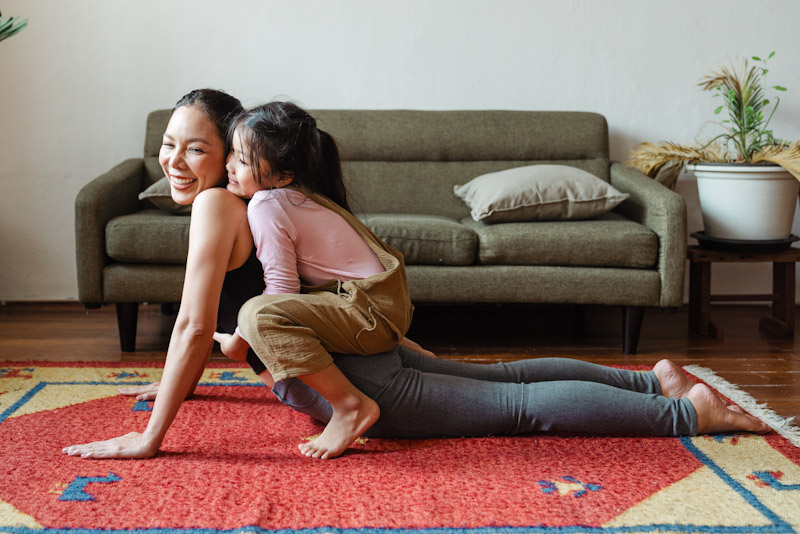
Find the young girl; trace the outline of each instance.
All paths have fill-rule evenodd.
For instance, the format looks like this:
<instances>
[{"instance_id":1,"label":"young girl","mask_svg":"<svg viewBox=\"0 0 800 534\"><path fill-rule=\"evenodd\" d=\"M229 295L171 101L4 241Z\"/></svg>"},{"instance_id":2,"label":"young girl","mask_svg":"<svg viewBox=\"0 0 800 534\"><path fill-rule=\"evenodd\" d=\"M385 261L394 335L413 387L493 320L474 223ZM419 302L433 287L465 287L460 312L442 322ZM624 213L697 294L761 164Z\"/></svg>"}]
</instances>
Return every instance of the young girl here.
<instances>
[{"instance_id":1,"label":"young girl","mask_svg":"<svg viewBox=\"0 0 800 534\"><path fill-rule=\"evenodd\" d=\"M230 192L251 199L247 210L248 220L264 272L265 293L247 302L239 312L239 329L235 335L214 334L225 355L244 362L249 343L276 381L298 376L331 403L334 415L320 436L299 446L304 455L320 458L335 458L379 418L378 405L353 386L334 364L330 352L369 355L385 352L403 342L408 346L416 345L404 340L412 312L402 255L386 245L349 212L338 151L333 137L317 128L315 119L296 105L285 102L274 102L246 111L235 121L231 140L233 149L227 164Z\"/></svg>"}]
</instances>

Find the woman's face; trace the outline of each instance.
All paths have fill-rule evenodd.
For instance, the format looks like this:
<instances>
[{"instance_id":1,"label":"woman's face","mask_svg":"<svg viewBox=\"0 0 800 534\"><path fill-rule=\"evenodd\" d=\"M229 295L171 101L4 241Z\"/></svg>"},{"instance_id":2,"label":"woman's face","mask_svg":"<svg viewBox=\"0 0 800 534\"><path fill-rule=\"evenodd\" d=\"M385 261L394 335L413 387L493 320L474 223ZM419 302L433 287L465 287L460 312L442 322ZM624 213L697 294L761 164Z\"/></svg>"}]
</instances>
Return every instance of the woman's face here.
<instances>
[{"instance_id":1,"label":"woman's face","mask_svg":"<svg viewBox=\"0 0 800 534\"><path fill-rule=\"evenodd\" d=\"M164 134L159 156L159 161L164 172L170 183L172 199L180 205L190 205L201 191L219 185L226 174L225 165L226 154L224 143L212 121L197 106L181 106L174 111Z\"/></svg>"}]
</instances>

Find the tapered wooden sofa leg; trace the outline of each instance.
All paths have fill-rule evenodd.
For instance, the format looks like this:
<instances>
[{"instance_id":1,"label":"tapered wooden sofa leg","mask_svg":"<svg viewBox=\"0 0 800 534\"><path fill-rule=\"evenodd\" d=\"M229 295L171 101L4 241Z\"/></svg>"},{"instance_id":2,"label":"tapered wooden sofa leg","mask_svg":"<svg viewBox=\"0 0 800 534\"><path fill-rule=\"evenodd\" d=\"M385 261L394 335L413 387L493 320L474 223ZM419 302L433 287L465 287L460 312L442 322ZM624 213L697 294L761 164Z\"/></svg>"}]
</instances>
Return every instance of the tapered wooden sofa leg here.
<instances>
[{"instance_id":1,"label":"tapered wooden sofa leg","mask_svg":"<svg viewBox=\"0 0 800 534\"><path fill-rule=\"evenodd\" d=\"M623 306L623 354L630 355L636 354L644 313L644 306Z\"/></svg>"},{"instance_id":2,"label":"tapered wooden sofa leg","mask_svg":"<svg viewBox=\"0 0 800 534\"><path fill-rule=\"evenodd\" d=\"M135 352L135 347L139 302L121 302L116 304L116 309L121 351L126 352Z\"/></svg>"}]
</instances>

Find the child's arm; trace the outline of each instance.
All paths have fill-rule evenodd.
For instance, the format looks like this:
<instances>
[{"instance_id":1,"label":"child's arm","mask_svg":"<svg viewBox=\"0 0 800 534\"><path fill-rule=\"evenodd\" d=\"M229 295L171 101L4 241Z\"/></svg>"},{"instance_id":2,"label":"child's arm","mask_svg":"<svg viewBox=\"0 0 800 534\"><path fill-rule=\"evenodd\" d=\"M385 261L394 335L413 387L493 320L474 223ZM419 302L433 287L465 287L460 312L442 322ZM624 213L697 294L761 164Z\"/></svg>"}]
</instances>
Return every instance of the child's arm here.
<instances>
[{"instance_id":1,"label":"child's arm","mask_svg":"<svg viewBox=\"0 0 800 534\"><path fill-rule=\"evenodd\" d=\"M215 332L213 335L213 339L219 343L223 354L230 359L241 362L246 362L249 345L238 333L230 334Z\"/></svg>"},{"instance_id":2,"label":"child's arm","mask_svg":"<svg viewBox=\"0 0 800 534\"><path fill-rule=\"evenodd\" d=\"M263 294L299 294L301 289L301 283L297 265L298 260L295 244L299 236L293 223L278 201L273 199L264 201L257 194L248 207L248 221L256 248L256 254L262 266L265 288Z\"/></svg>"}]
</instances>

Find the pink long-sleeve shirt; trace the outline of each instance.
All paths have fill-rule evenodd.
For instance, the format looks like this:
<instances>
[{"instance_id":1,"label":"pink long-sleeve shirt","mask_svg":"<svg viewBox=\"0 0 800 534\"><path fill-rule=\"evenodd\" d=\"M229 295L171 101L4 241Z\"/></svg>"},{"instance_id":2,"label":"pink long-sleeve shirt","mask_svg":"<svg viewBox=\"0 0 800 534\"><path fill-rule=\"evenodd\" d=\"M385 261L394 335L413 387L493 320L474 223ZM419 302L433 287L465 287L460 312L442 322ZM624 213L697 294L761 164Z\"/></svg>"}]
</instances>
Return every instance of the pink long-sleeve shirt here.
<instances>
[{"instance_id":1,"label":"pink long-sleeve shirt","mask_svg":"<svg viewBox=\"0 0 800 534\"><path fill-rule=\"evenodd\" d=\"M353 227L341 216L315 202L298 190L284 188L258 191L248 205L248 220L255 243L257 256L263 266L265 286L264 294L299 293L301 284L319 285L337 278L343 281L365 278L386 271L377 256Z\"/></svg>"}]
</instances>

